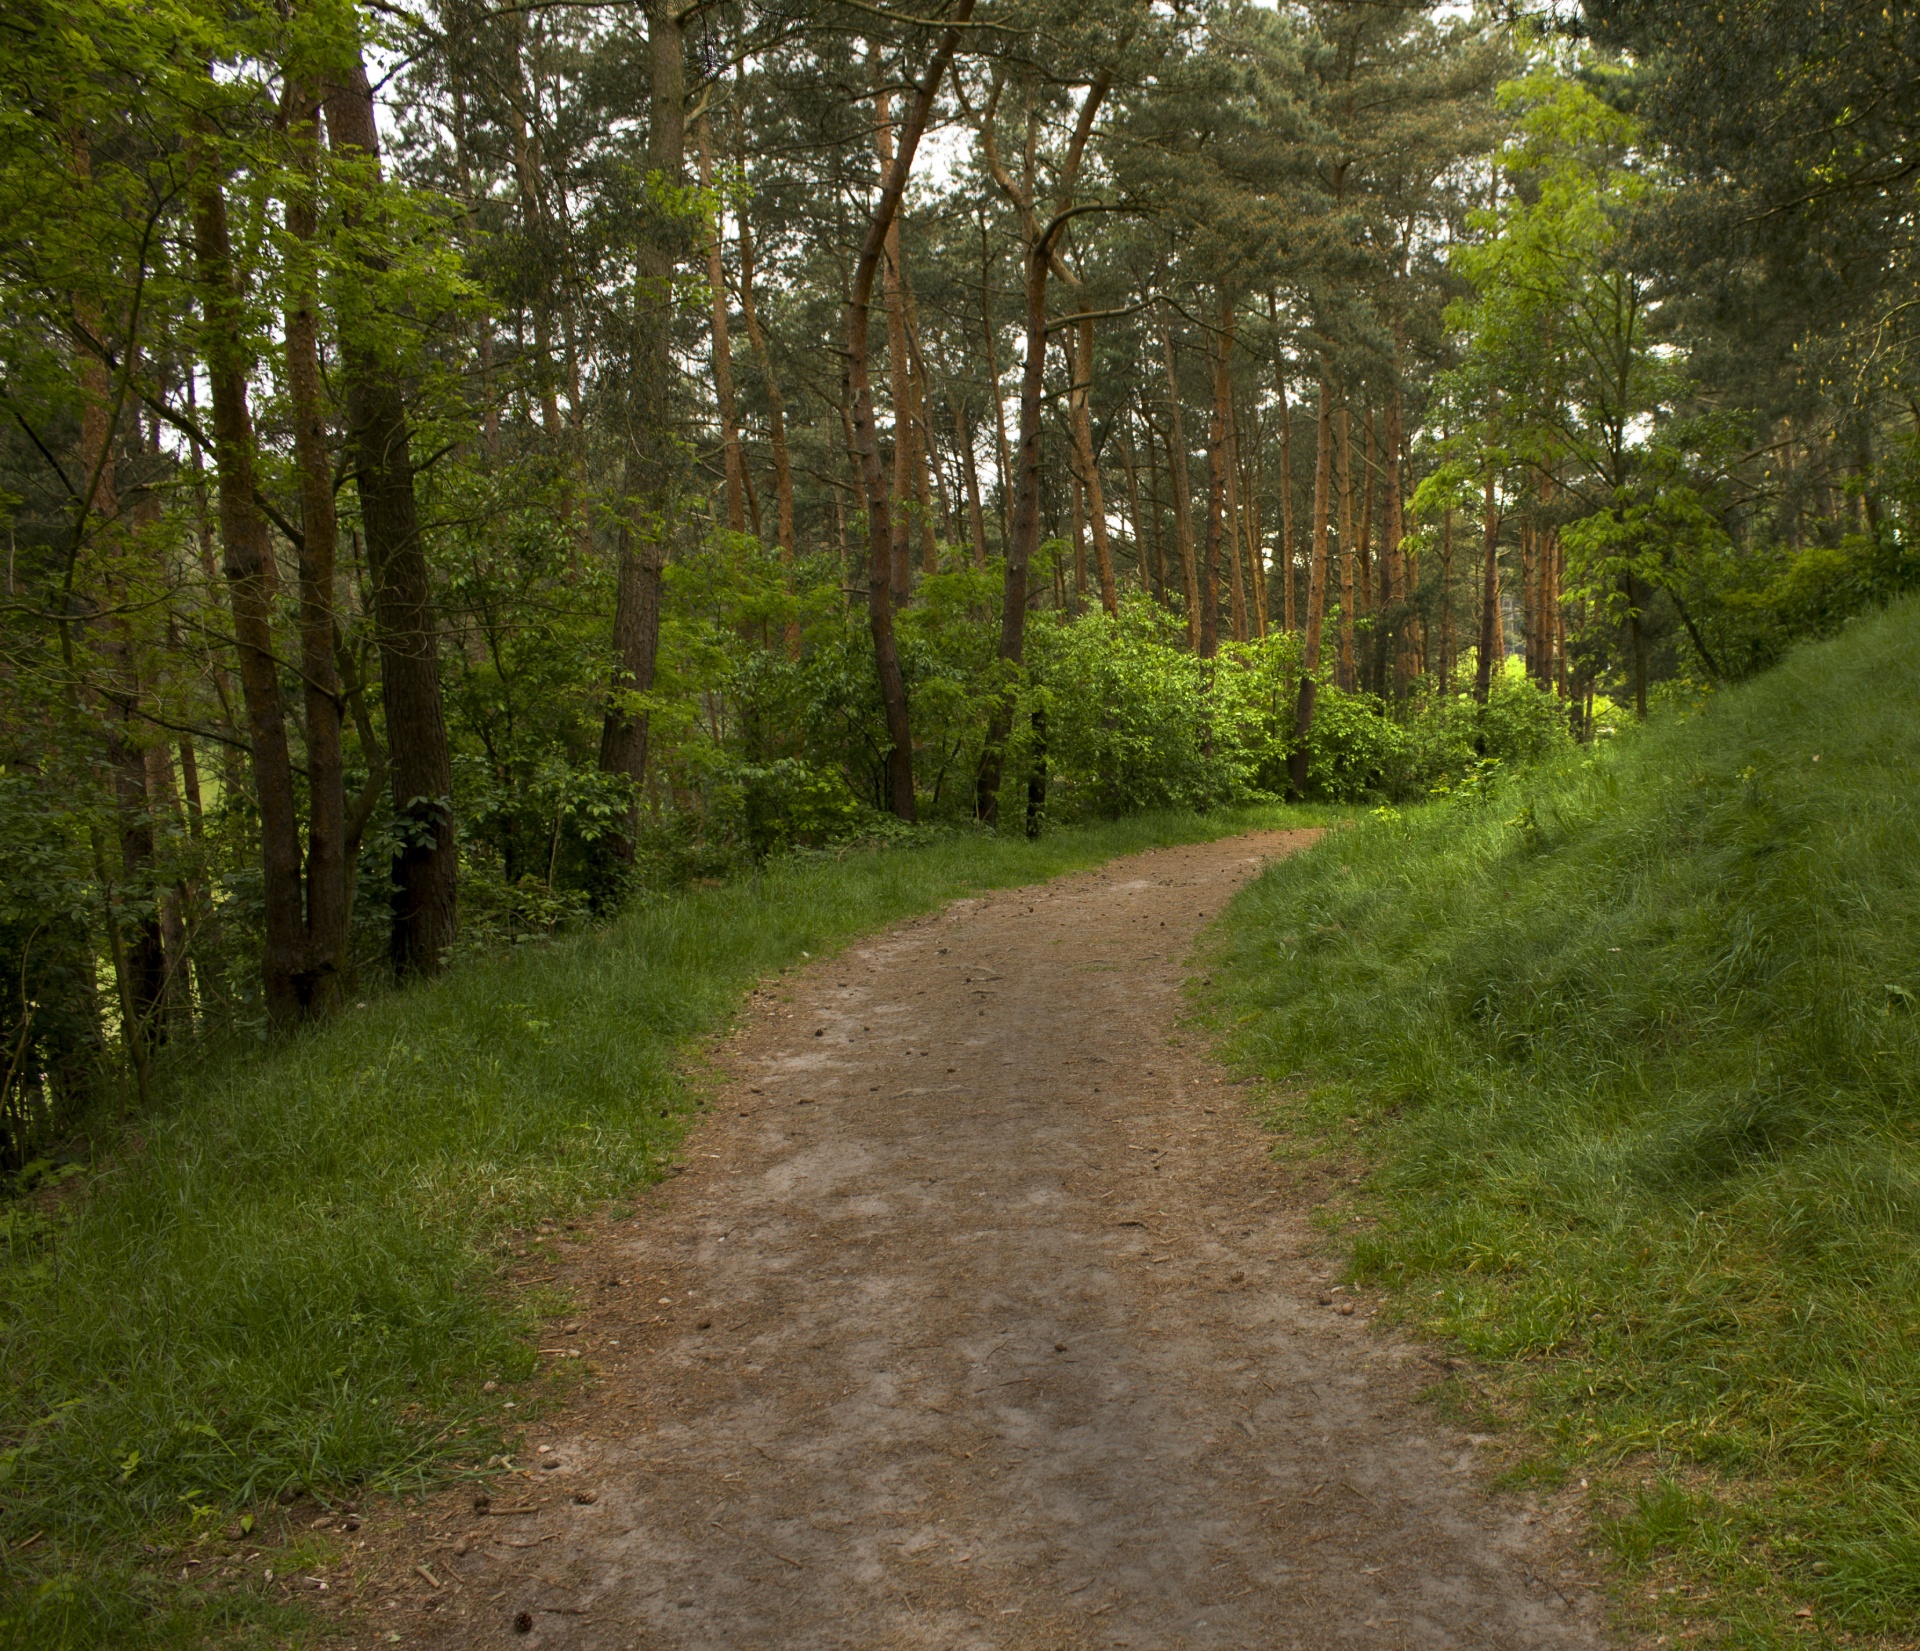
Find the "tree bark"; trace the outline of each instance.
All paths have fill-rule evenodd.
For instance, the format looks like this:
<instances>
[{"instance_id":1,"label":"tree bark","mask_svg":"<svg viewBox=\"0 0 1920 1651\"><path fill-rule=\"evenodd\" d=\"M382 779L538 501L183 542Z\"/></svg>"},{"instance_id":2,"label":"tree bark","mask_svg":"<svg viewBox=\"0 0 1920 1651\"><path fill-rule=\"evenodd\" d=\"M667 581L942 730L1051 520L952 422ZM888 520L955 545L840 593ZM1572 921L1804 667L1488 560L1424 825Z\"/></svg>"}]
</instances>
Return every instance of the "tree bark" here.
<instances>
[{"instance_id":1,"label":"tree bark","mask_svg":"<svg viewBox=\"0 0 1920 1651\"><path fill-rule=\"evenodd\" d=\"M1076 345L1071 396L1074 415L1074 432L1086 493L1102 606L1109 615L1117 614L1117 590L1097 454L1092 438L1090 402L1094 357L1094 326L1091 319L1083 319L1076 324Z\"/></svg>"},{"instance_id":2,"label":"tree bark","mask_svg":"<svg viewBox=\"0 0 1920 1651\"><path fill-rule=\"evenodd\" d=\"M1314 492L1307 609L1301 677L1296 708L1293 751L1290 756L1290 786L1296 800L1305 796L1310 757L1306 742L1311 730L1321 656L1328 555L1328 499L1332 451L1331 390L1324 375L1319 384Z\"/></svg>"},{"instance_id":3,"label":"tree bark","mask_svg":"<svg viewBox=\"0 0 1920 1651\"><path fill-rule=\"evenodd\" d=\"M647 713L632 702L652 690L657 661L662 583L674 507L677 466L668 387L673 381L673 277L682 249L670 225L654 225L640 237L634 253L638 268L632 334L625 364L628 436L622 463L622 497L618 517L613 662L599 756L601 771L626 777L632 787L626 834L619 847L630 858L638 826L650 731ZM685 167L685 121L683 0L650 0L648 15L649 102L648 169L666 193L679 189Z\"/></svg>"},{"instance_id":4,"label":"tree bark","mask_svg":"<svg viewBox=\"0 0 1920 1651\"><path fill-rule=\"evenodd\" d=\"M1179 382L1169 328L1162 327L1162 341L1169 396L1170 418L1168 446L1177 552L1181 561L1190 649L1197 654L1205 653L1202 644L1200 588L1191 515L1191 495Z\"/></svg>"},{"instance_id":5,"label":"tree bark","mask_svg":"<svg viewBox=\"0 0 1920 1651\"><path fill-rule=\"evenodd\" d=\"M893 607L904 607L910 599L914 453L913 390L903 299L899 225L897 211L887 230L882 275L892 413L892 491L890 500L891 556L889 577ZM875 145L882 178L889 176L894 156L893 129L890 114L891 94L883 89L875 94Z\"/></svg>"},{"instance_id":6,"label":"tree bark","mask_svg":"<svg viewBox=\"0 0 1920 1651\"><path fill-rule=\"evenodd\" d=\"M953 26L944 31L913 102L873 210L855 270L850 305L847 361L854 436L868 508L870 556L869 617L890 746L887 757L887 793L890 810L905 821L916 819L909 710L893 627L890 577L894 559L887 485L880 465L868 357L868 337L874 279L888 243L919 142L940 83L958 45L960 28ZM962 25L971 14L974 0L959 0L953 22Z\"/></svg>"},{"instance_id":7,"label":"tree bark","mask_svg":"<svg viewBox=\"0 0 1920 1651\"><path fill-rule=\"evenodd\" d=\"M1340 569L1340 618L1337 681L1342 690L1351 692L1355 686L1354 628L1354 529L1352 485L1350 412L1344 398L1336 416L1337 441L1336 464Z\"/></svg>"},{"instance_id":8,"label":"tree bark","mask_svg":"<svg viewBox=\"0 0 1920 1651\"><path fill-rule=\"evenodd\" d=\"M1142 532L1142 520L1136 458L1131 438L1131 409L1119 424L1122 457L1128 488L1129 525L1136 561L1136 571L1142 594L1151 596L1152 586L1148 560L1147 544Z\"/></svg>"},{"instance_id":9,"label":"tree bark","mask_svg":"<svg viewBox=\"0 0 1920 1651\"><path fill-rule=\"evenodd\" d=\"M746 531L746 495L741 438L732 375L730 332L720 218L718 214L705 233L708 281L711 295L711 357L717 405L721 424L724 500L728 529L736 534ZM711 137L707 120L703 117L694 130L701 189L712 189Z\"/></svg>"},{"instance_id":10,"label":"tree bark","mask_svg":"<svg viewBox=\"0 0 1920 1651\"><path fill-rule=\"evenodd\" d=\"M1500 523L1494 470L1489 463L1483 494L1483 559L1480 627L1474 693L1475 700L1484 705L1489 700L1500 636L1498 559L1497 552Z\"/></svg>"},{"instance_id":11,"label":"tree bark","mask_svg":"<svg viewBox=\"0 0 1920 1651\"><path fill-rule=\"evenodd\" d=\"M304 961L298 822L284 709L271 631L271 596L265 570L270 557L267 524L255 500L255 444L248 399L248 374L252 365L245 338L243 305L234 270L223 181L203 122L192 160L192 200L196 271L201 292L202 346L212 396L218 506L224 571L229 590L261 829L263 926L262 971L264 1001L270 1025L286 1029L300 1018L302 1006L296 981Z\"/></svg>"},{"instance_id":12,"label":"tree bark","mask_svg":"<svg viewBox=\"0 0 1920 1651\"><path fill-rule=\"evenodd\" d=\"M419 530L406 406L397 375L378 355L367 333L350 325L342 329L341 352L354 465L381 658L393 799L402 842L395 861L391 957L398 974L436 974L456 936L457 862L451 794L451 769L438 670L438 640L429 571ZM331 147L345 157L358 156L379 178L379 147L371 90L357 46L341 78L327 88L326 111ZM355 206L346 213L349 223L363 215Z\"/></svg>"},{"instance_id":13,"label":"tree bark","mask_svg":"<svg viewBox=\"0 0 1920 1651\"><path fill-rule=\"evenodd\" d=\"M318 84L297 79L288 89L297 175L285 201L285 224L301 260L293 284L294 300L284 320L287 382L301 510L301 539L298 548L301 654L308 791L305 897L306 954L295 982L304 1013L327 1014L337 1009L348 961L349 889L341 699L335 660L335 555L338 532L318 354L318 306L315 272L306 251L316 238Z\"/></svg>"},{"instance_id":14,"label":"tree bark","mask_svg":"<svg viewBox=\"0 0 1920 1651\"><path fill-rule=\"evenodd\" d=\"M773 457L777 506L776 537L783 561L791 565L795 551L795 509L784 400L764 335L760 327L754 293L755 264L752 235L747 212L739 213L739 244L741 264L740 295L743 319L768 398L769 408L769 434Z\"/></svg>"},{"instance_id":15,"label":"tree bark","mask_svg":"<svg viewBox=\"0 0 1920 1651\"><path fill-rule=\"evenodd\" d=\"M955 393L950 396L956 441L962 462L962 473L967 502L969 531L973 549L973 562L976 570L987 567L988 553L973 433L967 422L961 397Z\"/></svg>"},{"instance_id":16,"label":"tree bark","mask_svg":"<svg viewBox=\"0 0 1920 1651\"><path fill-rule=\"evenodd\" d=\"M1280 567L1283 623L1288 633L1297 630L1295 571L1295 522L1290 409L1283 369L1276 353L1275 372L1280 421L1281 473L1280 491L1282 520Z\"/></svg>"},{"instance_id":17,"label":"tree bark","mask_svg":"<svg viewBox=\"0 0 1920 1651\"><path fill-rule=\"evenodd\" d=\"M1062 167L1054 217L1043 229L1034 212L1029 159L1028 191L1022 193L1001 164L993 134L998 88L982 123L982 148L997 183L1011 199L1020 218L1026 248L1024 278L1026 341L1022 381L1017 483L1006 566L999 657L1014 672L1023 664L1028 569L1039 540L1041 416L1048 331L1046 312L1047 281L1054 264L1056 240L1071 221L1078 172L1093 123L1111 83L1111 75L1102 70L1085 92ZM996 824L1005 750L1014 707L1013 682L1008 680L992 713L976 781L976 814L984 823Z\"/></svg>"},{"instance_id":18,"label":"tree bark","mask_svg":"<svg viewBox=\"0 0 1920 1651\"><path fill-rule=\"evenodd\" d=\"M1399 364L1399 343L1397 329L1392 386L1386 414L1385 505L1382 551L1382 615L1392 632L1385 645L1391 645L1393 656L1393 694L1396 700L1405 698L1414 672L1411 651L1411 601L1413 593L1403 550L1404 532L1404 508L1402 498L1401 451L1404 439L1404 416Z\"/></svg>"}]
</instances>

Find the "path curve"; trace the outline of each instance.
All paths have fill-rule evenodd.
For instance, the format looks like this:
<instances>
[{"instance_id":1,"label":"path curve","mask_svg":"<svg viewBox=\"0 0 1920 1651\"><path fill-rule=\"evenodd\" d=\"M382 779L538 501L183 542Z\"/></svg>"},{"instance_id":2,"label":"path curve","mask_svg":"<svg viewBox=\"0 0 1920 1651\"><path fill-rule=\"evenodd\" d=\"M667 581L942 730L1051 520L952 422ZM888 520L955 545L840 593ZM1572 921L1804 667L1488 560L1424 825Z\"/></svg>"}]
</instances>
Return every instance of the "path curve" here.
<instances>
[{"instance_id":1,"label":"path curve","mask_svg":"<svg viewBox=\"0 0 1920 1651\"><path fill-rule=\"evenodd\" d=\"M687 1148L687 1167L640 1220L597 1237L567 1265L589 1308L561 1341L600 1369L578 1405L534 1434L539 1466L485 1518L428 1509L416 1534L439 1538L409 1643L731 1651L1344 1647L1599 1648L1600 1609L1555 1557L1567 1544L1537 1507L1487 1496L1473 1474L1473 1444L1414 1396L1436 1376L1421 1349L1322 1304L1333 1273L1307 1221L1311 1201L1275 1167L1238 1091L1177 1026L1183 965L1199 929L1264 859L1302 847L1312 833L1267 833L1143 854L1052 884L966 900L797 972L762 993L724 1056L730 1076Z\"/></svg>"}]
</instances>

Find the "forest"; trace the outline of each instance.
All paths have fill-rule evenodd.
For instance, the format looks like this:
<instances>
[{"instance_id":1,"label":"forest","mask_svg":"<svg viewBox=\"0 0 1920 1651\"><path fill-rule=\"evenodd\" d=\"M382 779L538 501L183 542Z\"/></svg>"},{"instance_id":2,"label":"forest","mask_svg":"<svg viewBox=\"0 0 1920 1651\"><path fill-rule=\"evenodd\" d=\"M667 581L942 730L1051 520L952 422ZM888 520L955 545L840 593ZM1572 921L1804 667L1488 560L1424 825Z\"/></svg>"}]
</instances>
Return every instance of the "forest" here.
<instances>
[{"instance_id":1,"label":"forest","mask_svg":"<svg viewBox=\"0 0 1920 1651\"><path fill-rule=\"evenodd\" d=\"M1377 0L416 0L0 0L0 964L0 1146L10 1263L40 1268L61 1189L128 1144L170 1138L197 1073L218 1069L231 1112L256 1061L328 1062L320 1037L503 968L642 929L677 958L664 914L891 854L1054 871L1244 820L1344 821L1462 866L1494 811L1542 855L1560 852L1515 788L1628 751L1634 774L1694 772L1667 729L1855 637L1920 582L1920 418L1913 225L1920 22L1861 0L1606 0L1528 5ZM9 1356L0 1491L34 1448L44 1367ZM944 868L914 886L821 922L841 938L972 885ZM1293 1024L1279 1071L1367 1065L1359 1043ZM649 1051L712 1024L702 984L649 1031ZM1293 1002L1256 946L1228 991ZM654 1173L651 1146L579 1188ZM238 1506L262 1486L228 1476L207 1505ZM1361 1275L1412 1266L1383 1238ZM1420 880L1383 847L1367 876ZM1913 1003L1892 962L1875 1005Z\"/></svg>"}]
</instances>

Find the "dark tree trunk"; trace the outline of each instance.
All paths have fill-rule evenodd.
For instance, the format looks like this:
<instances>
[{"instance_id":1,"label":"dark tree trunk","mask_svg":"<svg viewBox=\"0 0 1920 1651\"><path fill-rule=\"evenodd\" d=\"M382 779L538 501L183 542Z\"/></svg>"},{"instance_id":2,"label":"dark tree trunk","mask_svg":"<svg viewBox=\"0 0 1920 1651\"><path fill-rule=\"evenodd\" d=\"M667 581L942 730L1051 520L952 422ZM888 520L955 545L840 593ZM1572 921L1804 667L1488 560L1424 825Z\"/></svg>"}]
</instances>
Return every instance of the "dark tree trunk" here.
<instances>
[{"instance_id":1,"label":"dark tree trunk","mask_svg":"<svg viewBox=\"0 0 1920 1651\"><path fill-rule=\"evenodd\" d=\"M313 268L308 263L294 283L295 299L285 318L287 379L301 507L299 558L301 664L305 714L308 809L305 885L306 956L296 986L308 1014L327 1014L337 1008L347 962L349 912L341 700L334 656L334 593L337 526L319 367L317 301ZM318 232L314 201L315 133L320 111L317 85L297 82L290 88L291 128L301 173L288 193L285 210L288 233L304 251Z\"/></svg>"},{"instance_id":2,"label":"dark tree trunk","mask_svg":"<svg viewBox=\"0 0 1920 1651\"><path fill-rule=\"evenodd\" d=\"M393 870L391 956L397 974L436 974L456 935L457 874L450 761L438 668L438 636L428 567L418 522L406 405L397 375L370 343L370 329L348 323L340 340L351 450L364 530L375 625L380 652L391 786L400 843ZM325 107L333 151L378 167L379 151L371 90L358 51L338 82L329 87Z\"/></svg>"},{"instance_id":3,"label":"dark tree trunk","mask_svg":"<svg viewBox=\"0 0 1920 1651\"><path fill-rule=\"evenodd\" d=\"M255 500L254 436L247 396L248 358L242 304L234 274L223 183L210 143L197 143L192 175L195 252L202 307L202 345L213 402L213 439L217 463L218 509L226 581L229 589L261 828L263 880L262 984L269 1023L282 1029L298 1020L302 1008L296 981L304 961L298 824L279 675L272 648L268 526Z\"/></svg>"},{"instance_id":4,"label":"dark tree trunk","mask_svg":"<svg viewBox=\"0 0 1920 1651\"><path fill-rule=\"evenodd\" d=\"M632 854L648 751L649 718L632 700L653 687L658 650L661 590L675 496L676 465L667 390L673 378L672 343L673 273L683 247L671 228L654 223L635 248L639 275L624 373L628 437L622 464L622 494L618 516L613 662L599 756L601 771L628 779L632 792L623 854ZM684 43L679 0L653 0L648 10L650 91L649 168L670 189L680 185L685 162Z\"/></svg>"},{"instance_id":5,"label":"dark tree trunk","mask_svg":"<svg viewBox=\"0 0 1920 1651\"><path fill-rule=\"evenodd\" d=\"M1308 599L1301 676L1296 707L1293 751L1290 757L1290 786L1295 799L1305 796L1309 764L1308 738L1310 734L1317 690L1317 675L1321 658L1328 557L1328 500L1332 457L1331 389L1323 376L1319 388Z\"/></svg>"},{"instance_id":6,"label":"dark tree trunk","mask_svg":"<svg viewBox=\"0 0 1920 1651\"><path fill-rule=\"evenodd\" d=\"M857 262L849 307L848 384L856 451L867 501L869 536L869 618L889 743L886 766L888 808L907 822L917 818L909 709L894 631L891 587L894 541L887 479L882 471L877 442L868 349L873 285L893 228L918 145L939 86L959 42L959 27L949 27L942 36L897 139ZM897 435L910 439L906 409L896 408ZM965 23L974 0L960 0L954 22Z\"/></svg>"}]
</instances>

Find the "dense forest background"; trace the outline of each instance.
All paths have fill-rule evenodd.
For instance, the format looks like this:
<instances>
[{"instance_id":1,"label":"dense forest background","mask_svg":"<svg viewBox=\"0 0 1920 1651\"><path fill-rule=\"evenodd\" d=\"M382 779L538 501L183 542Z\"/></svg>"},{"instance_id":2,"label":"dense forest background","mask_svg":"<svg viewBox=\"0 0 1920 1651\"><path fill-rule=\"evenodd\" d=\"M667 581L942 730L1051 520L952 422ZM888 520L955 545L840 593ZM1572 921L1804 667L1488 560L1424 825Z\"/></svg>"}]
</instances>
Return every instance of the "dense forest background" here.
<instances>
[{"instance_id":1,"label":"dense forest background","mask_svg":"<svg viewBox=\"0 0 1920 1651\"><path fill-rule=\"evenodd\" d=\"M1037 832L1049 821L1283 796L1382 801L1446 792L1759 668L1914 583L1920 420L1914 365L1912 18L1873 6L1596 0L1583 11L1386 4L974 0L384 6L8 0L0 11L0 513L7 531L0 681L0 1168L44 1176L46 1144L102 1095L142 1101L163 1047L298 1026L470 950L537 941L651 888L927 822Z\"/></svg>"}]
</instances>

